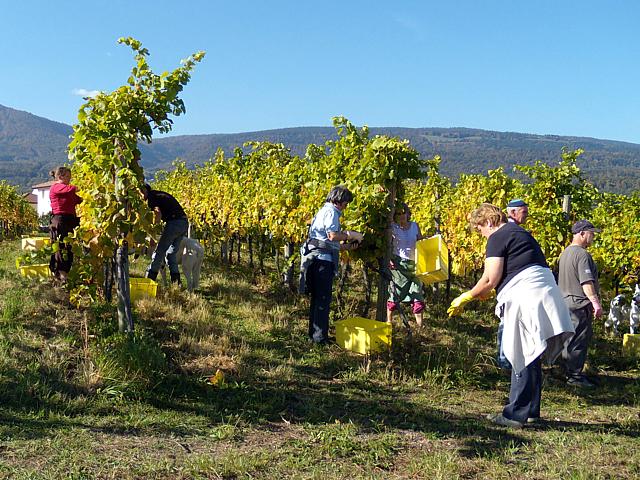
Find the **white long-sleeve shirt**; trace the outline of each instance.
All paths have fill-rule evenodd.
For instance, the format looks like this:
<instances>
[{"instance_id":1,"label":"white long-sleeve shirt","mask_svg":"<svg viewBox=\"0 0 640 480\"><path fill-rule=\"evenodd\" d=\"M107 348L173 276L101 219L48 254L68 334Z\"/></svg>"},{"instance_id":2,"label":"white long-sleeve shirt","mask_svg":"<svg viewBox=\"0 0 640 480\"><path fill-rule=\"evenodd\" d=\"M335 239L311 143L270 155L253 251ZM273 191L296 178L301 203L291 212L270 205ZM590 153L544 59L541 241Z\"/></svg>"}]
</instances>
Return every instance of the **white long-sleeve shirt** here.
<instances>
[{"instance_id":1,"label":"white long-sleeve shirt","mask_svg":"<svg viewBox=\"0 0 640 480\"><path fill-rule=\"evenodd\" d=\"M575 333L568 308L549 268L533 265L519 273L505 285L498 295L497 299L496 314L504 321L503 344L504 353L516 374L520 372L537 358L544 353L546 362L553 363L562 350L564 342Z\"/></svg>"}]
</instances>

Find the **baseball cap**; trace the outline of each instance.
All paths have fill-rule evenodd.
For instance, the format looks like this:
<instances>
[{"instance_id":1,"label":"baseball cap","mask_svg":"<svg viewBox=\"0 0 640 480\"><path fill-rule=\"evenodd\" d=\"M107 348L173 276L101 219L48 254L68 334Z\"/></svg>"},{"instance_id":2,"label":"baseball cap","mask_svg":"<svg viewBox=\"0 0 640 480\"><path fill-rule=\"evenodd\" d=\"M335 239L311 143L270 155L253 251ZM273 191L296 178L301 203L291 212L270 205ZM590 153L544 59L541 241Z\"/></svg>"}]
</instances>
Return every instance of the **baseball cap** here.
<instances>
[{"instance_id":1,"label":"baseball cap","mask_svg":"<svg viewBox=\"0 0 640 480\"><path fill-rule=\"evenodd\" d=\"M571 231L574 235L583 231L589 231L597 233L601 232L601 229L597 228L589 221L584 219L578 221L573 224Z\"/></svg>"},{"instance_id":2,"label":"baseball cap","mask_svg":"<svg viewBox=\"0 0 640 480\"><path fill-rule=\"evenodd\" d=\"M513 199L507 204L507 208L511 208L522 207L527 206L527 203L522 199Z\"/></svg>"}]
</instances>

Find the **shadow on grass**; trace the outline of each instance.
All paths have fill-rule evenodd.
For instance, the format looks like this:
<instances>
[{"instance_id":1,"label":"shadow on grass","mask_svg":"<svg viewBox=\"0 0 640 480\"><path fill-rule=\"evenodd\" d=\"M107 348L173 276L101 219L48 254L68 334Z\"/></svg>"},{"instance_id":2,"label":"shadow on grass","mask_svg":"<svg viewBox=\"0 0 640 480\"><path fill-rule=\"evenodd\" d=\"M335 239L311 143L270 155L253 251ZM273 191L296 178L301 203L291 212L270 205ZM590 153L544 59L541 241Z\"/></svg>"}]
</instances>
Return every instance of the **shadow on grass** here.
<instances>
[{"instance_id":1,"label":"shadow on grass","mask_svg":"<svg viewBox=\"0 0 640 480\"><path fill-rule=\"evenodd\" d=\"M168 374L151 392L141 397L121 400L111 405L99 405L90 401L73 404L64 398L78 393L59 379L50 382L48 397L35 397L34 392L6 395L8 391L17 392L15 382L1 382L0 387L3 408L0 414L3 438L30 439L49 436L58 429L85 428L92 431L120 435L151 435L184 436L199 434L205 429L241 418L242 423L257 428L284 421L293 424L328 424L336 421L353 423L363 431L378 432L381 425L395 429L417 431L427 435L457 438L463 442L462 454L471 457L502 453L516 444L526 444L530 441L526 432L502 429L475 415L457 415L444 410L417 405L396 389L381 384L356 381L336 381L328 372L338 373L346 367L340 359L328 358L314 367L301 367L294 382L286 383L256 377L239 382L232 382L225 388L219 388L179 375ZM543 423L535 427L535 431L564 430L598 433L608 432L632 438L639 437L638 426L623 426L613 423L584 423L560 421ZM142 423L130 419L135 414L149 416ZM201 420L190 422L190 417L206 420L204 428ZM37 382L37 378L33 377L28 381Z\"/></svg>"},{"instance_id":2,"label":"shadow on grass","mask_svg":"<svg viewBox=\"0 0 640 480\"><path fill-rule=\"evenodd\" d=\"M608 373L594 377L590 377L597 385L592 388L583 388L567 385L564 379L559 379L550 375L546 378L546 385L550 388L554 388L580 397L582 402L594 406L618 406L631 405L637 403L640 396L640 385L636 379L625 376Z\"/></svg>"},{"instance_id":3,"label":"shadow on grass","mask_svg":"<svg viewBox=\"0 0 640 480\"><path fill-rule=\"evenodd\" d=\"M60 430L79 428L116 435L147 435L180 436L198 435L217 426L235 422L255 428L265 428L275 423L326 425L336 421L351 422L364 432L378 432L381 426L460 440L462 455L469 457L500 455L517 444L525 445L530 442L530 431L504 430L475 415L453 413L445 409L421 405L402 388L401 381L391 384L367 377L368 360L338 351L336 347L323 348L309 345L304 340L305 321L292 316L264 331L258 332L242 324L242 319L232 313L222 301L240 298L237 286L214 286L201 293L213 308L225 311L224 321L234 329L225 333L234 344L246 344L248 353L239 358L243 377L229 377L223 389L173 371L161 376L152 388L135 396L124 394L114 399L87 395L65 380L69 376L65 366L56 371L8 369L0 370L0 427L3 438L20 439L48 437ZM470 310L463 320L441 316L426 327L425 332L416 332L410 342L403 334L398 335L392 351L380 358L391 373L420 379L424 374L439 370L452 388L459 388L464 380L476 387L495 388L495 383L509 381L490 364L485 352L493 349L495 328L482 314ZM603 390L585 395L589 402L616 405L623 399L630 401L634 392L631 379L612 377L605 379ZM620 436L638 437L637 425L625 426L609 423L551 422L537 426L535 430L572 430L597 433L609 430ZM274 297L255 295L255 305L273 306ZM288 375L269 375L274 365L287 367ZM446 333L448 343L439 343L437 331ZM260 352L268 349L268 357Z\"/></svg>"}]
</instances>

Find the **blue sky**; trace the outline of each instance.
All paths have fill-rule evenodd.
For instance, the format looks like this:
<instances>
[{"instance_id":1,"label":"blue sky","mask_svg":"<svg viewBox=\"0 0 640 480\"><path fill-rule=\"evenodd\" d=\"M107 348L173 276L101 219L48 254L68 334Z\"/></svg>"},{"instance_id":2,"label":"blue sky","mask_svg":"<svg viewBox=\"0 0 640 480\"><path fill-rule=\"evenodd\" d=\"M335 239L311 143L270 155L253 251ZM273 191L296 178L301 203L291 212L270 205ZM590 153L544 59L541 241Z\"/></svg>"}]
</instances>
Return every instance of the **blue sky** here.
<instances>
[{"instance_id":1,"label":"blue sky","mask_svg":"<svg viewBox=\"0 0 640 480\"><path fill-rule=\"evenodd\" d=\"M333 116L344 115L357 125L421 127L465 127L529 133L586 136L640 143L640 3L633 0L533 0L397 1L323 0L129 1L116 0L79 2L14 0L0 3L0 104L73 125L84 91L111 90L125 83L133 62L129 49L116 43L119 36L134 36L151 51L150 65L158 72L175 68L183 58L200 49L208 52L204 62L197 66L183 96L188 114L176 119L172 135L239 132L299 126L329 126Z\"/></svg>"}]
</instances>

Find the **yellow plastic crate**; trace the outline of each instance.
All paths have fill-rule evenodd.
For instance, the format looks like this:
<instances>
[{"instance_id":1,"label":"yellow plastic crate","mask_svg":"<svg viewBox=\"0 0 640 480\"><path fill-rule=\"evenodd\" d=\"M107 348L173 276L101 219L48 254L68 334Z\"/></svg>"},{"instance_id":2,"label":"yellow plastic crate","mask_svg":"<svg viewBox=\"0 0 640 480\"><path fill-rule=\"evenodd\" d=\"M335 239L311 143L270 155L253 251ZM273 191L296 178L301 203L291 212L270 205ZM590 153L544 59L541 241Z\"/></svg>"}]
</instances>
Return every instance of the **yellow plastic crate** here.
<instances>
[{"instance_id":1,"label":"yellow plastic crate","mask_svg":"<svg viewBox=\"0 0 640 480\"><path fill-rule=\"evenodd\" d=\"M640 334L624 334L623 338L623 342L622 351L625 356L634 357L640 356Z\"/></svg>"},{"instance_id":2,"label":"yellow plastic crate","mask_svg":"<svg viewBox=\"0 0 640 480\"><path fill-rule=\"evenodd\" d=\"M48 264L36 264L32 265L20 266L19 269L22 276L28 278L32 278L45 279L51 276L52 274Z\"/></svg>"},{"instance_id":3,"label":"yellow plastic crate","mask_svg":"<svg viewBox=\"0 0 640 480\"><path fill-rule=\"evenodd\" d=\"M447 280L449 277L449 270L448 249L441 235L434 235L436 236L421 240L416 243L416 251L415 255L416 269L416 274L421 281L425 284L429 284Z\"/></svg>"},{"instance_id":4,"label":"yellow plastic crate","mask_svg":"<svg viewBox=\"0 0 640 480\"><path fill-rule=\"evenodd\" d=\"M27 237L21 239L21 244L22 250L29 251L36 251L40 249L46 245L51 245L51 240L47 237Z\"/></svg>"},{"instance_id":5,"label":"yellow plastic crate","mask_svg":"<svg viewBox=\"0 0 640 480\"><path fill-rule=\"evenodd\" d=\"M130 297L132 302L136 301L143 298L156 297L157 291L158 283L150 279L146 278L129 278L130 286Z\"/></svg>"},{"instance_id":6,"label":"yellow plastic crate","mask_svg":"<svg viewBox=\"0 0 640 480\"><path fill-rule=\"evenodd\" d=\"M391 324L360 317L352 317L335 323L336 335L336 341L338 345L345 349L353 351L362 354L374 353L388 349L391 344Z\"/></svg>"}]
</instances>

